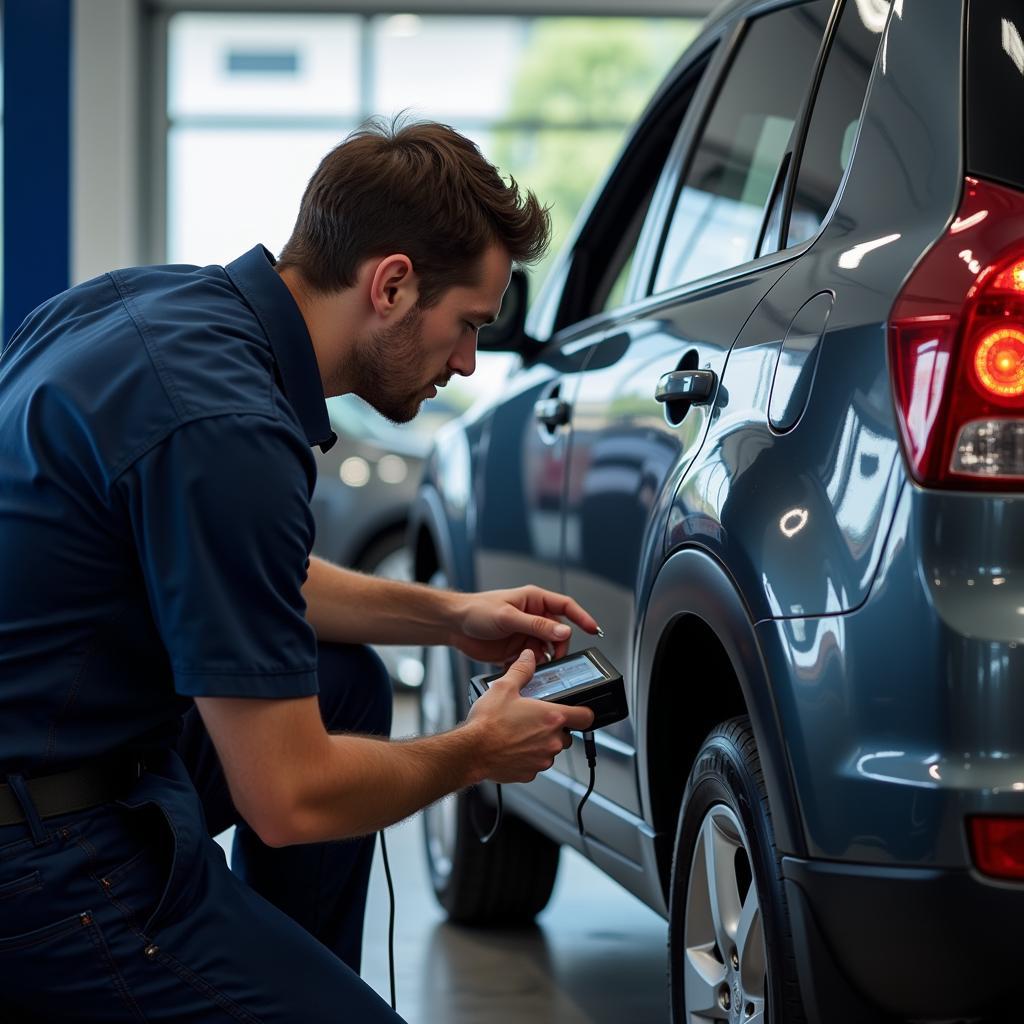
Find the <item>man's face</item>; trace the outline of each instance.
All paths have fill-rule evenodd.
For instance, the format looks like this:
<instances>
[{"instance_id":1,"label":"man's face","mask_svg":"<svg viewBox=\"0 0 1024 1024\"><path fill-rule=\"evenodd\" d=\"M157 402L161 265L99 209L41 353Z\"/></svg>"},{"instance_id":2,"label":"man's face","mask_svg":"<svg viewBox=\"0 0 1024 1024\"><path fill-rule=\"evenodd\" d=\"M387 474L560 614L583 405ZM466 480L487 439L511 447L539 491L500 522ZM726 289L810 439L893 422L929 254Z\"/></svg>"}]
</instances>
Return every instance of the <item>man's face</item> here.
<instances>
[{"instance_id":1,"label":"man's face","mask_svg":"<svg viewBox=\"0 0 1024 1024\"><path fill-rule=\"evenodd\" d=\"M352 373L353 391L394 423L405 423L415 417L423 401L435 395L454 374L469 376L475 370L477 333L482 326L496 319L511 273L511 261L503 248L494 245L481 256L477 284L449 288L436 304L425 310L415 306L392 326L373 334L357 348L347 372Z\"/></svg>"}]
</instances>

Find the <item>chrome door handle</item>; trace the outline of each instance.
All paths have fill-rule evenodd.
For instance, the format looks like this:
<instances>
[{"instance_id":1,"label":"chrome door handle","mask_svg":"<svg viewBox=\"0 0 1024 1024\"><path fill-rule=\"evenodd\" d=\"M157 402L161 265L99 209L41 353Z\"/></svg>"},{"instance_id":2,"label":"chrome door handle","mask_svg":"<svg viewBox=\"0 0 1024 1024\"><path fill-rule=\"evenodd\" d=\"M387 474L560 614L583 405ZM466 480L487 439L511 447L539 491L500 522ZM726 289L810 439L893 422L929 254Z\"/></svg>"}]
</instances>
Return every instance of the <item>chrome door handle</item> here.
<instances>
[{"instance_id":1,"label":"chrome door handle","mask_svg":"<svg viewBox=\"0 0 1024 1024\"><path fill-rule=\"evenodd\" d=\"M561 399L553 397L537 401L534 406L535 418L542 424L551 429L568 424L571 417L571 407L569 403Z\"/></svg>"},{"instance_id":2,"label":"chrome door handle","mask_svg":"<svg viewBox=\"0 0 1024 1024\"><path fill-rule=\"evenodd\" d=\"M663 375L659 380L656 388L655 397L658 402L686 401L690 404L706 404L711 398L715 390L716 376L712 370L677 370Z\"/></svg>"}]
</instances>

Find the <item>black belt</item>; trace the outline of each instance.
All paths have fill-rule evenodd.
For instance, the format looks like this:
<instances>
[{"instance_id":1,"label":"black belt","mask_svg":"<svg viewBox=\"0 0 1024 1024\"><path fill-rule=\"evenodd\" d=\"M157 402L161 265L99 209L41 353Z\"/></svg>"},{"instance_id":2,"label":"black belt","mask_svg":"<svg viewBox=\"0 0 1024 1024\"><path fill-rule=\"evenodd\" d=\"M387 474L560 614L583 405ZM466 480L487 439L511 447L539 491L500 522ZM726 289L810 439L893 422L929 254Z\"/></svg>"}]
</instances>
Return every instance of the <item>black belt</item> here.
<instances>
[{"instance_id":1,"label":"black belt","mask_svg":"<svg viewBox=\"0 0 1024 1024\"><path fill-rule=\"evenodd\" d=\"M144 766L140 757L123 757L98 760L71 770L25 780L25 785L40 817L44 819L85 809L117 799L127 794L142 774ZM0 783L0 827L25 822L27 819L17 798L9 785Z\"/></svg>"}]
</instances>

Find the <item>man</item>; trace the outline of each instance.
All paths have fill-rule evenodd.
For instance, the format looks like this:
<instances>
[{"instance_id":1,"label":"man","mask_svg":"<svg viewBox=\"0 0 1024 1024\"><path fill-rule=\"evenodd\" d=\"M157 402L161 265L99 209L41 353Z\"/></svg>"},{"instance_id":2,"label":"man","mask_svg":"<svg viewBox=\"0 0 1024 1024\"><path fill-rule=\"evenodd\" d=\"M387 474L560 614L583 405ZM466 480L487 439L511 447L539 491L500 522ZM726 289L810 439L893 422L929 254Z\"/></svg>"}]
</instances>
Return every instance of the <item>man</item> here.
<instances>
[{"instance_id":1,"label":"man","mask_svg":"<svg viewBox=\"0 0 1024 1024\"><path fill-rule=\"evenodd\" d=\"M497 315L513 261L537 259L547 245L547 213L499 176L472 144L444 125L412 124L361 130L326 157L306 189L295 230L277 265L260 245L225 267L149 267L116 272L72 288L31 313L0 358L0 778L0 1020L365 1022L399 1019L356 975L372 840L329 842L373 833L455 790L483 780L528 781L592 721L589 710L556 707L519 696L541 652L565 653L570 630L563 617L594 633L597 623L569 598L532 588L470 595L375 580L308 558L314 533L308 504L316 472L309 445L333 442L323 397L353 390L394 420L406 420L454 374L472 374L477 330ZM462 725L447 734L403 742L386 742L390 715L386 676L366 643L451 644L479 661L513 664ZM239 823L235 875L208 834Z\"/></svg>"}]
</instances>

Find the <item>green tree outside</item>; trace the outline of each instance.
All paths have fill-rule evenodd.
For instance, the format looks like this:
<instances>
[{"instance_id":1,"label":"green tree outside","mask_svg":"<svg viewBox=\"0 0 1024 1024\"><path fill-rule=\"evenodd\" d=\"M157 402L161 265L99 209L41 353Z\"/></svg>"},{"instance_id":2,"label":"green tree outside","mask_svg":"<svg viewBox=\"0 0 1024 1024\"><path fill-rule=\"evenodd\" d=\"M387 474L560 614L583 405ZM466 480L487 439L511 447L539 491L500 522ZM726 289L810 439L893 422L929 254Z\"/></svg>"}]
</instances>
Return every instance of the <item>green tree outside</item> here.
<instances>
[{"instance_id":1,"label":"green tree outside","mask_svg":"<svg viewBox=\"0 0 1024 1024\"><path fill-rule=\"evenodd\" d=\"M543 279L553 256L560 249L588 195L608 171L630 126L634 123L663 77L695 36L701 23L696 19L572 18L533 19L504 123L494 126L490 155L503 172L509 174L550 206L554 236L548 258L532 272L532 292Z\"/></svg>"}]
</instances>

